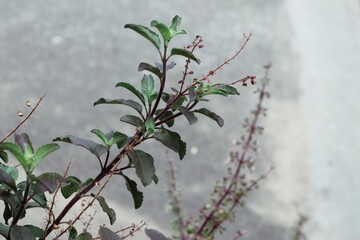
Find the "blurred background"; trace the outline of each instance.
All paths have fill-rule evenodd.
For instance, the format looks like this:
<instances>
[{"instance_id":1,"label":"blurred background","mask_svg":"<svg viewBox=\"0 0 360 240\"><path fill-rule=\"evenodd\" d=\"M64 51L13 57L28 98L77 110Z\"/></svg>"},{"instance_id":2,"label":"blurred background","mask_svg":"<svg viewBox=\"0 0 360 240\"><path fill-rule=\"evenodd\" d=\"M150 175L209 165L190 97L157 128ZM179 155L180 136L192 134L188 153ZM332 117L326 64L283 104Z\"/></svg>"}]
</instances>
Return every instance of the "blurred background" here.
<instances>
[{"instance_id":1,"label":"blurred background","mask_svg":"<svg viewBox=\"0 0 360 240\"><path fill-rule=\"evenodd\" d=\"M173 45L181 47L190 43L197 34L203 36L205 48L197 53L202 65L193 68L200 76L235 53L244 41L243 33L253 33L252 38L241 55L213 78L213 82L230 82L248 75L264 76L263 65L272 62L270 91L271 99L265 103L269 115L261 121L266 131L259 139L262 150L259 154L255 175L266 171L273 165L275 169L248 198L245 207L240 209L236 223L228 227L228 234L217 239L229 239L238 228L247 232L245 239L288 239L290 229L302 213L310 219L304 228L309 240L359 239L360 208L356 205L360 200L359 149L360 131L359 82L360 66L360 6L357 0L267 0L186 1L94 0L61 0L8 1L0 0L0 136L5 136L19 121L17 111L27 112L26 100L35 103L43 94L47 94L39 109L20 131L29 133L35 147L50 142L56 137L69 134L86 138L94 137L89 131L95 127L106 132L114 129L130 135L134 130L118 120L129 109L113 106L92 107L93 102L102 97L110 98L129 97L126 92L114 88L118 81L127 81L138 84L143 74L136 69L140 61L153 62L157 60L153 46L135 33L122 27L127 23L149 24L154 18L168 24L175 15L183 17L182 26L188 34L176 38ZM207 200L215 180L223 176L229 151L234 148L231 143L243 134L242 122L256 103L255 86L239 87L240 97L214 98L207 107L223 117L226 125L220 129L212 120L200 117L199 122L189 127L186 119L179 119L177 129L182 132L189 149L198 149L196 154L190 154L179 164L175 155L170 154L175 160L184 209L195 217L197 209ZM143 147L154 155L160 183L143 189L145 197L143 207L134 211L131 196L126 190L122 179L115 179L106 192L110 206L116 209L118 218L117 226L126 226L133 222L146 221L149 228L154 228L171 235L172 214L167 212L166 157L163 147L153 141ZM42 163L41 170L63 172L69 160L72 159L71 174L78 174L83 180L95 174L98 164L85 150L63 144L61 149ZM95 232L97 225L108 222L104 214L98 212L99 220L92 225ZM173 72L181 71L183 64L180 60ZM142 232L134 239L144 239Z\"/></svg>"}]
</instances>

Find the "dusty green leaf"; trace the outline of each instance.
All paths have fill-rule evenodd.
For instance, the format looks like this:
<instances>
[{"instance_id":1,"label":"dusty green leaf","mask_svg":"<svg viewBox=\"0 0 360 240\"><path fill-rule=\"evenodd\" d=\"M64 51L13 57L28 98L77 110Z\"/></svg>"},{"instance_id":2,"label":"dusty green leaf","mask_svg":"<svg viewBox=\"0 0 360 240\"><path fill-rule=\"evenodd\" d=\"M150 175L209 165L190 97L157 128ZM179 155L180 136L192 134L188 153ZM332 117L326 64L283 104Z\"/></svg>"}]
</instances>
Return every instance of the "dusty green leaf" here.
<instances>
[{"instance_id":1,"label":"dusty green leaf","mask_svg":"<svg viewBox=\"0 0 360 240\"><path fill-rule=\"evenodd\" d=\"M134 94L134 95L138 97L141 102L145 105L145 100L144 95L133 86L131 84L124 82L120 82L116 84L116 87L122 87L128 90Z\"/></svg>"},{"instance_id":2,"label":"dusty green leaf","mask_svg":"<svg viewBox=\"0 0 360 240\"><path fill-rule=\"evenodd\" d=\"M162 23L157 21L158 20L154 20L151 22L151 26L157 28L157 29L161 34L163 38L164 42L164 45L167 46L171 38L171 34L169 29L166 25Z\"/></svg>"},{"instance_id":3,"label":"dusty green leaf","mask_svg":"<svg viewBox=\"0 0 360 240\"><path fill-rule=\"evenodd\" d=\"M160 44L161 44L159 36L154 32L148 28L144 26L140 25L132 24L127 24L123 27L131 29L138 33L144 37L148 40L158 49L160 49Z\"/></svg>"},{"instance_id":4,"label":"dusty green leaf","mask_svg":"<svg viewBox=\"0 0 360 240\"><path fill-rule=\"evenodd\" d=\"M52 173L48 172L40 175L34 179L35 183L33 185L32 183L32 188L35 194L47 192L51 193L55 192L55 191L61 182L62 178L62 176L61 175L57 173Z\"/></svg>"},{"instance_id":5,"label":"dusty green leaf","mask_svg":"<svg viewBox=\"0 0 360 240\"><path fill-rule=\"evenodd\" d=\"M183 140L182 142L180 135L177 133L164 128L162 128L154 133L153 137L167 147L174 151L178 153L181 161L183 159L186 153L186 144Z\"/></svg>"},{"instance_id":6,"label":"dusty green leaf","mask_svg":"<svg viewBox=\"0 0 360 240\"><path fill-rule=\"evenodd\" d=\"M148 117L150 118L146 119L145 124L146 132L146 136L148 136L154 133L155 125L155 123L153 117Z\"/></svg>"},{"instance_id":7,"label":"dusty green leaf","mask_svg":"<svg viewBox=\"0 0 360 240\"><path fill-rule=\"evenodd\" d=\"M93 239L92 235L88 232L83 232L85 233L81 233L76 239L77 240L93 240Z\"/></svg>"},{"instance_id":8,"label":"dusty green leaf","mask_svg":"<svg viewBox=\"0 0 360 240\"><path fill-rule=\"evenodd\" d=\"M155 67L150 64L143 62L141 62L138 67L138 71L141 71L146 70L150 72L155 74L160 79L161 79L163 75L161 71L156 67Z\"/></svg>"},{"instance_id":9,"label":"dusty green leaf","mask_svg":"<svg viewBox=\"0 0 360 240\"><path fill-rule=\"evenodd\" d=\"M221 128L224 124L224 121L220 116L213 112L205 108L200 108L202 109L198 109L193 112L195 112L200 113L204 115L217 122L217 123Z\"/></svg>"},{"instance_id":10,"label":"dusty green leaf","mask_svg":"<svg viewBox=\"0 0 360 240\"><path fill-rule=\"evenodd\" d=\"M0 184L4 184L14 191L16 192L17 190L16 183L12 176L7 172L4 170L0 168Z\"/></svg>"},{"instance_id":11,"label":"dusty green leaf","mask_svg":"<svg viewBox=\"0 0 360 240\"><path fill-rule=\"evenodd\" d=\"M100 196L97 196L96 199L99 203L103 211L104 212L108 215L111 226L116 220L116 214L114 210L115 209L110 208L106 202L104 197Z\"/></svg>"},{"instance_id":12,"label":"dusty green leaf","mask_svg":"<svg viewBox=\"0 0 360 240\"><path fill-rule=\"evenodd\" d=\"M82 185L82 184L79 178L73 176L69 176L65 178L61 188L61 192L64 198L66 199L70 197L73 193L77 192L81 189Z\"/></svg>"},{"instance_id":13,"label":"dusty green leaf","mask_svg":"<svg viewBox=\"0 0 360 240\"><path fill-rule=\"evenodd\" d=\"M172 48L171 51L171 56L178 55L183 56L194 61L199 64L200 64L200 60L195 57L191 52L181 48Z\"/></svg>"},{"instance_id":14,"label":"dusty green leaf","mask_svg":"<svg viewBox=\"0 0 360 240\"><path fill-rule=\"evenodd\" d=\"M150 184L153 180L154 175L156 170L155 171L154 161L153 157L149 154L140 150L133 150L128 153L128 157L130 158L134 165L136 171L135 172L136 174L140 179L144 187Z\"/></svg>"},{"instance_id":15,"label":"dusty green leaf","mask_svg":"<svg viewBox=\"0 0 360 240\"><path fill-rule=\"evenodd\" d=\"M186 107L180 106L178 106L177 109L178 110L186 117L188 121L191 125L197 122L198 119L197 118L193 112L189 111Z\"/></svg>"},{"instance_id":16,"label":"dusty green leaf","mask_svg":"<svg viewBox=\"0 0 360 240\"><path fill-rule=\"evenodd\" d=\"M142 114L142 106L137 102L133 100L129 99L130 100L120 99L111 99L99 98L94 104L94 106L101 104L116 104L125 105L130 107L134 109L140 114Z\"/></svg>"},{"instance_id":17,"label":"dusty green leaf","mask_svg":"<svg viewBox=\"0 0 360 240\"><path fill-rule=\"evenodd\" d=\"M153 93L154 89L154 80L152 76L153 75L144 75L141 81L141 85L142 93L149 99Z\"/></svg>"},{"instance_id":18,"label":"dusty green leaf","mask_svg":"<svg viewBox=\"0 0 360 240\"><path fill-rule=\"evenodd\" d=\"M10 239L23 240L36 240L36 239L31 230L28 228L24 226L13 225L10 230Z\"/></svg>"},{"instance_id":19,"label":"dusty green leaf","mask_svg":"<svg viewBox=\"0 0 360 240\"><path fill-rule=\"evenodd\" d=\"M120 121L130 124L136 127L141 127L141 129L144 125L144 123L139 117L131 115L125 115L120 118Z\"/></svg>"},{"instance_id":20,"label":"dusty green leaf","mask_svg":"<svg viewBox=\"0 0 360 240\"><path fill-rule=\"evenodd\" d=\"M140 208L143 202L143 193L137 189L137 183L126 176L124 175L122 175L124 178L126 182L126 185L127 189L131 194L132 195L135 209L136 209Z\"/></svg>"},{"instance_id":21,"label":"dusty green leaf","mask_svg":"<svg viewBox=\"0 0 360 240\"><path fill-rule=\"evenodd\" d=\"M100 239L103 240L121 240L122 238L117 234L108 228L101 226L100 225L99 233Z\"/></svg>"},{"instance_id":22,"label":"dusty green leaf","mask_svg":"<svg viewBox=\"0 0 360 240\"><path fill-rule=\"evenodd\" d=\"M83 147L89 151L96 156L99 157L108 151L108 148L105 146L101 144L99 144L91 140L80 138L71 135L67 135L69 136L55 138L53 141L60 141Z\"/></svg>"}]
</instances>

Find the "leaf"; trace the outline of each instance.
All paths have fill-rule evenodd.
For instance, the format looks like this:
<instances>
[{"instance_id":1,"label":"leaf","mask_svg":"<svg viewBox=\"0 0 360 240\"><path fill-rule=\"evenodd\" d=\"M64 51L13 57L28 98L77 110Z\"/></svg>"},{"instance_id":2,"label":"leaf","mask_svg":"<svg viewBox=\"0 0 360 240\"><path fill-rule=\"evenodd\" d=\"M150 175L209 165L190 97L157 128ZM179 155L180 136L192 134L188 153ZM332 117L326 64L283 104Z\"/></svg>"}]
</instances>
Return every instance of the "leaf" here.
<instances>
[{"instance_id":1,"label":"leaf","mask_svg":"<svg viewBox=\"0 0 360 240\"><path fill-rule=\"evenodd\" d=\"M124 134L119 132L115 131L112 137L111 139L110 137L110 145L116 144L118 148L120 148L124 146L126 142L127 138L128 139L127 135Z\"/></svg>"},{"instance_id":2,"label":"leaf","mask_svg":"<svg viewBox=\"0 0 360 240\"><path fill-rule=\"evenodd\" d=\"M171 37L173 37L179 34L185 34L187 33L183 30L179 30L179 27L181 23L181 17L177 15L172 19L172 23L169 29L171 34Z\"/></svg>"},{"instance_id":3,"label":"leaf","mask_svg":"<svg viewBox=\"0 0 360 240\"><path fill-rule=\"evenodd\" d=\"M205 108L200 108L202 109L198 109L193 112L195 112L200 113L212 119L217 122L217 123L221 128L224 124L224 121L220 116L213 112L212 112Z\"/></svg>"},{"instance_id":4,"label":"leaf","mask_svg":"<svg viewBox=\"0 0 360 240\"><path fill-rule=\"evenodd\" d=\"M160 121L168 118L173 116L173 114L171 110L169 110L164 113L162 115L159 119ZM165 123L168 127L172 127L174 125L175 121L175 119L171 119L171 120L165 122ZM159 109L156 111L156 115L157 115L164 109Z\"/></svg>"},{"instance_id":5,"label":"leaf","mask_svg":"<svg viewBox=\"0 0 360 240\"><path fill-rule=\"evenodd\" d=\"M101 104L120 104L128 106L134 109L141 115L142 111L142 106L137 102L133 100L129 99L130 100L120 99L111 99L99 98L94 104L94 106Z\"/></svg>"},{"instance_id":6,"label":"leaf","mask_svg":"<svg viewBox=\"0 0 360 240\"><path fill-rule=\"evenodd\" d=\"M10 229L10 226L6 225L2 223L0 223L0 234L5 237L7 237Z\"/></svg>"},{"instance_id":7,"label":"leaf","mask_svg":"<svg viewBox=\"0 0 360 240\"><path fill-rule=\"evenodd\" d=\"M36 240L32 232L29 228L23 226L13 225L10 230L10 239L23 240Z\"/></svg>"},{"instance_id":8,"label":"leaf","mask_svg":"<svg viewBox=\"0 0 360 240\"><path fill-rule=\"evenodd\" d=\"M69 230L69 238L67 239L71 240L75 240L77 236L77 231L75 227L71 227Z\"/></svg>"},{"instance_id":9,"label":"leaf","mask_svg":"<svg viewBox=\"0 0 360 240\"><path fill-rule=\"evenodd\" d=\"M85 233L81 233L76 239L77 240L93 240L93 239L92 235L88 232L83 232Z\"/></svg>"},{"instance_id":10,"label":"leaf","mask_svg":"<svg viewBox=\"0 0 360 240\"><path fill-rule=\"evenodd\" d=\"M172 48L171 51L171 56L178 55L183 56L196 62L199 64L200 64L200 60L195 57L191 52L181 48Z\"/></svg>"},{"instance_id":11,"label":"leaf","mask_svg":"<svg viewBox=\"0 0 360 240\"><path fill-rule=\"evenodd\" d=\"M148 102L149 100L149 104L150 104L158 97L158 93L157 92L155 93L150 96Z\"/></svg>"},{"instance_id":12,"label":"leaf","mask_svg":"<svg viewBox=\"0 0 360 240\"><path fill-rule=\"evenodd\" d=\"M100 130L96 129L92 129L91 132L92 133L93 133L98 136L103 143L108 147L110 147L109 144L109 140L107 136Z\"/></svg>"},{"instance_id":13,"label":"leaf","mask_svg":"<svg viewBox=\"0 0 360 240\"><path fill-rule=\"evenodd\" d=\"M24 154L25 155L32 155L34 152L31 141L30 142L29 136L25 133L21 133L23 134L15 134L15 140L16 144L21 147L22 151Z\"/></svg>"},{"instance_id":14,"label":"leaf","mask_svg":"<svg viewBox=\"0 0 360 240\"><path fill-rule=\"evenodd\" d=\"M0 163L0 169L1 169L7 172L14 180L15 182L18 178L18 171L16 167L8 166L4 165Z\"/></svg>"},{"instance_id":15,"label":"leaf","mask_svg":"<svg viewBox=\"0 0 360 240\"><path fill-rule=\"evenodd\" d=\"M24 154L22 151L21 147L20 147L16 144L9 142L5 142L2 144L2 148L5 150L9 151L21 164L24 168L25 170L27 165Z\"/></svg>"},{"instance_id":16,"label":"leaf","mask_svg":"<svg viewBox=\"0 0 360 240\"><path fill-rule=\"evenodd\" d=\"M44 209L48 209L47 203L48 203L44 193L39 193L41 194L37 194L33 196L32 197L32 198L37 205L36 207L40 207Z\"/></svg>"},{"instance_id":17,"label":"leaf","mask_svg":"<svg viewBox=\"0 0 360 240\"><path fill-rule=\"evenodd\" d=\"M115 209L110 208L106 202L104 197L100 196L97 196L96 199L99 203L103 211L104 212L108 215L110 222L111 225L113 225L113 224L116 220L116 214L114 210Z\"/></svg>"},{"instance_id":18,"label":"leaf","mask_svg":"<svg viewBox=\"0 0 360 240\"><path fill-rule=\"evenodd\" d=\"M62 194L65 199L69 198L72 194L80 190L82 185L80 179L76 178L78 177L70 176L69 176L64 179L63 185L61 189Z\"/></svg>"},{"instance_id":19,"label":"leaf","mask_svg":"<svg viewBox=\"0 0 360 240\"><path fill-rule=\"evenodd\" d=\"M14 191L16 192L17 190L16 183L12 176L4 170L0 168L0 183L3 184L7 185L10 188Z\"/></svg>"},{"instance_id":20,"label":"leaf","mask_svg":"<svg viewBox=\"0 0 360 240\"><path fill-rule=\"evenodd\" d=\"M156 67L155 67L150 64L143 62L141 62L138 67L138 71L141 71L146 70L150 72L155 74L160 79L161 79L163 75L161 71Z\"/></svg>"},{"instance_id":21,"label":"leaf","mask_svg":"<svg viewBox=\"0 0 360 240\"><path fill-rule=\"evenodd\" d=\"M158 49L160 49L160 44L161 44L159 36L148 28L144 26L140 25L132 24L127 24L123 27L125 28L129 28L133 30L141 35L147 39Z\"/></svg>"},{"instance_id":22,"label":"leaf","mask_svg":"<svg viewBox=\"0 0 360 240\"><path fill-rule=\"evenodd\" d=\"M174 151L178 153L181 161L183 159L186 153L186 144L183 140L182 142L180 135L177 133L164 128L162 128L154 133L153 137L167 147Z\"/></svg>"},{"instance_id":23,"label":"leaf","mask_svg":"<svg viewBox=\"0 0 360 240\"><path fill-rule=\"evenodd\" d=\"M8 220L12 217L14 217L16 213L16 208L17 204L20 204L20 200L18 200L18 198L14 197L16 196L8 191L7 191L0 189L0 200L4 201L5 208L3 212L3 217L5 221L6 224L8 224Z\"/></svg>"},{"instance_id":24,"label":"leaf","mask_svg":"<svg viewBox=\"0 0 360 240\"><path fill-rule=\"evenodd\" d=\"M6 152L1 148L1 144L0 147L0 159L1 159L6 163L8 163L8 156Z\"/></svg>"},{"instance_id":25,"label":"leaf","mask_svg":"<svg viewBox=\"0 0 360 240\"><path fill-rule=\"evenodd\" d=\"M51 194L54 193L57 188L61 182L62 178L62 177L60 174L56 173L52 173L48 172L40 175L34 179L35 183L31 185L33 189L35 194L41 193L48 192Z\"/></svg>"},{"instance_id":26,"label":"leaf","mask_svg":"<svg viewBox=\"0 0 360 240\"><path fill-rule=\"evenodd\" d=\"M126 185L127 189L131 194L133 198L134 204L135 209L136 209L140 208L143 202L143 193L137 189L137 183L126 176L124 175L122 175L124 178L126 182Z\"/></svg>"},{"instance_id":27,"label":"leaf","mask_svg":"<svg viewBox=\"0 0 360 240\"><path fill-rule=\"evenodd\" d=\"M136 127L141 127L141 129L144 125L144 123L139 117L131 115L125 115L120 118L120 121L130 124Z\"/></svg>"},{"instance_id":28,"label":"leaf","mask_svg":"<svg viewBox=\"0 0 360 240\"><path fill-rule=\"evenodd\" d=\"M146 118L145 124L146 132L146 137L154 133L155 125L155 123L153 117L150 116L147 120Z\"/></svg>"},{"instance_id":29,"label":"leaf","mask_svg":"<svg viewBox=\"0 0 360 240\"><path fill-rule=\"evenodd\" d=\"M187 119L191 125L197 122L198 119L197 118L193 112L189 111L186 107L180 106L177 107L177 108Z\"/></svg>"},{"instance_id":30,"label":"leaf","mask_svg":"<svg viewBox=\"0 0 360 240\"><path fill-rule=\"evenodd\" d=\"M116 84L116 87L121 87L125 88L131 92L139 98L141 102L145 105L145 99L142 93L135 88L135 87L128 83L124 82L120 82Z\"/></svg>"},{"instance_id":31,"label":"leaf","mask_svg":"<svg viewBox=\"0 0 360 240\"><path fill-rule=\"evenodd\" d=\"M63 137L58 137L53 140L54 141L60 141L83 147L89 151L96 156L99 157L103 154L108 151L107 147L106 147L103 145L87 139L80 138L70 135Z\"/></svg>"},{"instance_id":32,"label":"leaf","mask_svg":"<svg viewBox=\"0 0 360 240\"><path fill-rule=\"evenodd\" d=\"M136 170L135 172L136 174L140 179L144 187L145 187L151 183L155 174L156 169L155 171L154 161L153 157L149 154L140 150L133 150L128 153L128 156L133 163Z\"/></svg>"},{"instance_id":33,"label":"leaf","mask_svg":"<svg viewBox=\"0 0 360 240\"><path fill-rule=\"evenodd\" d=\"M152 20L154 21L151 21L151 26L157 28L157 29L161 34L163 38L164 42L164 45L167 46L171 38L171 34L169 29L165 24L161 23L156 20Z\"/></svg>"},{"instance_id":34,"label":"leaf","mask_svg":"<svg viewBox=\"0 0 360 240\"><path fill-rule=\"evenodd\" d=\"M100 239L103 240L121 240L122 238L117 234L108 228L101 226L100 227L99 231Z\"/></svg>"},{"instance_id":35,"label":"leaf","mask_svg":"<svg viewBox=\"0 0 360 240\"><path fill-rule=\"evenodd\" d=\"M172 61L171 63L166 65L166 70L170 70L174 68L176 65L176 63ZM155 65L161 72L163 69L163 64L161 63L157 63L156 61Z\"/></svg>"},{"instance_id":36,"label":"leaf","mask_svg":"<svg viewBox=\"0 0 360 240\"><path fill-rule=\"evenodd\" d=\"M37 238L39 238L43 237L44 233L44 230L41 229L35 226L31 225L25 225L24 227L30 230L31 231L33 236Z\"/></svg>"},{"instance_id":37,"label":"leaf","mask_svg":"<svg viewBox=\"0 0 360 240\"><path fill-rule=\"evenodd\" d=\"M36 168L43 159L48 155L60 148L60 146L59 145L54 143L49 143L51 144L47 144L43 145L37 149L35 154L34 154L32 163L31 164L32 170Z\"/></svg>"},{"instance_id":38,"label":"leaf","mask_svg":"<svg viewBox=\"0 0 360 240\"><path fill-rule=\"evenodd\" d=\"M233 95L237 95L241 94L237 91L237 89L231 86L216 84L212 85L209 85L199 88L199 92L203 95L220 95L224 96Z\"/></svg>"},{"instance_id":39,"label":"leaf","mask_svg":"<svg viewBox=\"0 0 360 240\"><path fill-rule=\"evenodd\" d=\"M154 80L152 76L153 75L144 75L141 81L141 86L142 92L147 98L149 102L149 99L153 93L154 89Z\"/></svg>"},{"instance_id":40,"label":"leaf","mask_svg":"<svg viewBox=\"0 0 360 240\"><path fill-rule=\"evenodd\" d=\"M145 233L150 239L151 240L170 240L172 239L168 238L160 232L154 229L151 229L145 228Z\"/></svg>"}]
</instances>

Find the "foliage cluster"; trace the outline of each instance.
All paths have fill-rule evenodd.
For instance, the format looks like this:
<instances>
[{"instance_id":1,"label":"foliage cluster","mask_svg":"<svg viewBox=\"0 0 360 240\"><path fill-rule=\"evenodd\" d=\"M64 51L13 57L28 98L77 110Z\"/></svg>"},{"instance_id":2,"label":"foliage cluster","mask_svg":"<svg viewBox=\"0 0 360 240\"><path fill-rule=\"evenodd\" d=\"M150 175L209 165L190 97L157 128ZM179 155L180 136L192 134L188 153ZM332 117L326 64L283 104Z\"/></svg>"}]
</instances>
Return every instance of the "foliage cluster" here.
<instances>
[{"instance_id":1,"label":"foliage cluster","mask_svg":"<svg viewBox=\"0 0 360 240\"><path fill-rule=\"evenodd\" d=\"M145 187L158 181L153 156L146 152L135 148L147 140L155 140L178 154L180 160L186 156L186 144L182 139L180 134L172 130L178 117L184 116L191 125L197 122L199 113L213 120L221 127L225 121L217 114L203 107L198 107L202 101L209 101L209 97L213 95L222 96L239 95L236 84L245 86L249 83L255 84L255 76L247 76L231 83L211 83L210 79L225 65L238 56L250 39L251 35L244 35L245 41L239 50L230 58L197 79L191 69L191 63L200 64L200 60L195 56L195 51L203 47L202 36L196 36L191 44L182 48L170 47L171 40L175 37L187 33L179 27L182 19L176 15L169 26L155 20L149 25L157 30L159 34L144 25L128 24L124 28L135 31L151 43L158 54L160 63L153 64L141 62L138 67L138 71L145 71L138 88L127 82L118 82L115 86L133 93L134 99L115 99L99 98L93 106L108 104L123 105L133 109L134 114L121 116L119 120L134 127L134 134L130 136L115 130L106 133L96 128L90 131L98 137L98 142L71 135L57 137L50 143L34 148L27 133L15 134L15 130L30 117L40 103L42 97L20 125L0 142L0 199L4 204L3 218L5 223L0 223L0 234L8 240L26 239L48 239L51 235L55 240L67 234L69 240L105 239L112 240L125 239L144 226L145 222L115 231L101 225L97 237L86 231L80 232L76 225L81 217L96 201L107 215L112 226L116 220L116 213L107 203L102 193L105 188L113 177L120 177L124 179L125 185L132 197L135 209L142 206L144 195L137 187L139 182L129 177L129 172L134 171L140 182ZM269 94L266 90L270 65L266 67L266 75L257 91L260 99L251 119L247 120L245 126L248 131L238 143L241 151L231 153L231 166L226 177L217 183L208 203L201 210L197 220L185 220L182 212L175 182L174 168L170 167L169 174L169 190L173 212L177 215L175 239L214 239L215 233L223 231L223 221L235 219L235 207L242 205L243 199L258 183L265 175L254 181L247 180L245 172L252 168L254 161L250 153L257 148L254 136L263 130L257 124L258 118L266 112L261 103ZM51 171L35 176L34 171L42 161L52 153L60 148L59 142L71 144L87 149L99 163L98 175L82 181L76 176L70 176L67 169L63 175ZM44 209L48 212L44 226L22 225L18 222L27 216L26 212L33 208ZM172 61L175 56L183 57L185 61L182 77L175 87L168 88L168 71L172 70L176 63ZM59 194L68 201L59 214L54 214L55 199ZM65 219L66 214L70 212L78 201L82 203L83 209L70 220ZM146 229L146 234L152 239L169 239L156 230ZM9 152L19 164L14 167L9 158ZM19 177L19 171L24 173L26 177L23 182ZM111 159L110 151L117 151L116 157ZM16 137L14 142L7 141L12 134ZM236 236L240 237L244 234L239 231Z\"/></svg>"}]
</instances>

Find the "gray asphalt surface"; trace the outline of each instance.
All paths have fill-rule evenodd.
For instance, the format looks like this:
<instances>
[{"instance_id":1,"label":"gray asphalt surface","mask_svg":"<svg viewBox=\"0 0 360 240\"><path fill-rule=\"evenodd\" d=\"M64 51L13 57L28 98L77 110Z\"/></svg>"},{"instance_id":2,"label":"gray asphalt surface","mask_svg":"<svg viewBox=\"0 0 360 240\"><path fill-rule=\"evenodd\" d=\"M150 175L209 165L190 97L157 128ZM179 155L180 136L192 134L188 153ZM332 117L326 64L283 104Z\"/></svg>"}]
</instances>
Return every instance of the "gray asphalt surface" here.
<instances>
[{"instance_id":1,"label":"gray asphalt surface","mask_svg":"<svg viewBox=\"0 0 360 240\"><path fill-rule=\"evenodd\" d=\"M92 103L101 97L115 98L126 95L113 87L120 81L139 82L143 73L136 72L139 61L155 62L154 49L145 40L123 27L126 23L148 24L154 18L168 23L175 14L183 18L182 25L189 35L179 37L175 44L182 46L192 41L198 33L205 39L205 47L197 56L203 61L196 71L201 75L234 53L243 41L243 33L253 33L252 39L241 56L217 74L213 81L229 82L247 75L263 76L262 66L270 61L274 66L271 71L271 99L267 104L270 115L262 121L267 131L259 139L264 150L260 153L256 173L260 174L272 166L277 167L260 188L249 197L246 207L240 210L237 222L228 228L229 234L217 239L230 239L236 229L246 230L248 234L244 239L286 239L300 212L311 218L305 229L310 240L357 239L360 235L357 225L360 214L356 203L360 198L357 190L360 185L356 158L359 154L359 98L356 91L359 87L360 17L359 7L357 1L297 1L293 0L249 1L161 1L96 1L2 0L0 4L0 135L7 133L19 120L16 115L18 110L26 112L25 102L29 100L33 102L46 93L44 102L31 120L20 130L29 133L35 146L52 141L55 137L71 134L81 137L91 137L90 130L97 127L105 132L114 129L130 134L134 130L119 122L120 116L126 113L127 109L110 106L92 107ZM182 131L189 148L198 147L198 154L189 154L178 166L179 187L183 190L183 206L193 214L208 197L212 185L223 173L224 163L232 146L231 142L242 134L241 122L256 102L252 87L240 88L241 96L229 99L216 98L207 106L225 118L225 126L220 128L210 120L201 117L196 125L189 127L185 119L179 120L177 129ZM160 184L143 189L145 200L142 208L129 213L127 209L132 209L132 200L121 179L115 180L108 191L109 205L118 211L118 227L143 219L149 223L148 227L158 229L170 235L172 215L164 210L167 204L164 148L158 144L149 142L143 148L156 155L156 163ZM41 170L63 172L69 159L73 160L71 174L78 174L84 179L96 173L97 162L82 149L62 144L62 149L41 165ZM99 212L100 221L94 222L94 232L98 225L108 220ZM179 62L175 70L180 71L183 64ZM144 239L140 233L133 239Z\"/></svg>"}]
</instances>

